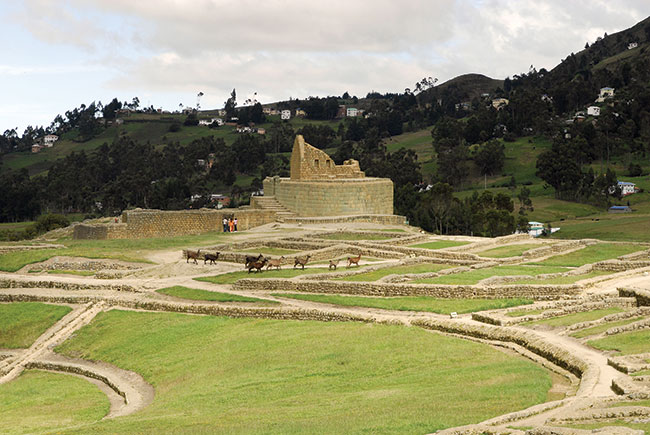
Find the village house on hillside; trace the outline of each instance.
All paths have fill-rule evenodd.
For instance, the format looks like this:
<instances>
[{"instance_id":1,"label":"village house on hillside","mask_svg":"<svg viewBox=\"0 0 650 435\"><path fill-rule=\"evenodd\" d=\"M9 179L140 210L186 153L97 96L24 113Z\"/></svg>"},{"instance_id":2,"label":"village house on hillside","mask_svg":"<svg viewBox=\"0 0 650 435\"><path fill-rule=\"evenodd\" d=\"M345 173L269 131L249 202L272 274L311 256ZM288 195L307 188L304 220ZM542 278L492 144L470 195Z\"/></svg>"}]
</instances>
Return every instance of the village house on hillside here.
<instances>
[{"instance_id":1,"label":"village house on hillside","mask_svg":"<svg viewBox=\"0 0 650 435\"><path fill-rule=\"evenodd\" d=\"M287 109L281 111L281 119L283 120L287 120L291 119L291 111Z\"/></svg>"},{"instance_id":2,"label":"village house on hillside","mask_svg":"<svg viewBox=\"0 0 650 435\"><path fill-rule=\"evenodd\" d=\"M492 105L495 109L499 110L501 109L509 104L509 100L505 98L498 98L492 100Z\"/></svg>"},{"instance_id":3,"label":"village house on hillside","mask_svg":"<svg viewBox=\"0 0 650 435\"><path fill-rule=\"evenodd\" d=\"M622 197L623 196L634 194L638 189L635 184L636 183L622 181L618 181L617 185L620 189Z\"/></svg>"},{"instance_id":4,"label":"village house on hillside","mask_svg":"<svg viewBox=\"0 0 650 435\"><path fill-rule=\"evenodd\" d=\"M630 50L638 47L638 43L636 42L631 42L632 43L629 43L627 48L629 49L627 50Z\"/></svg>"},{"instance_id":5,"label":"village house on hillside","mask_svg":"<svg viewBox=\"0 0 650 435\"><path fill-rule=\"evenodd\" d=\"M587 115L596 117L600 115L601 111L601 108L597 106L589 106L587 109Z\"/></svg>"},{"instance_id":6,"label":"village house on hillside","mask_svg":"<svg viewBox=\"0 0 650 435\"><path fill-rule=\"evenodd\" d=\"M58 142L59 137L57 135L51 134L47 134L49 135L44 136L43 141L43 145L46 147L52 147L57 140Z\"/></svg>"},{"instance_id":7,"label":"village house on hillside","mask_svg":"<svg viewBox=\"0 0 650 435\"><path fill-rule=\"evenodd\" d=\"M598 98L596 100L597 103L601 103L605 101L608 98L614 97L615 93L615 89L610 87L604 87L600 89L600 90Z\"/></svg>"}]
</instances>

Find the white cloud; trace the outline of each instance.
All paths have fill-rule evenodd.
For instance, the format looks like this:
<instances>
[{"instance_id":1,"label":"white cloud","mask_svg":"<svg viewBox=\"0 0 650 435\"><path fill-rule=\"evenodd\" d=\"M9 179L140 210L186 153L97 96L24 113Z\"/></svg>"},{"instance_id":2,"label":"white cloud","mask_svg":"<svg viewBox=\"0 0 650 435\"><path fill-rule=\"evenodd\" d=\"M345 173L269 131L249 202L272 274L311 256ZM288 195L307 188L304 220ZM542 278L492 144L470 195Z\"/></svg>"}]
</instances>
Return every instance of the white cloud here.
<instances>
[{"instance_id":1,"label":"white cloud","mask_svg":"<svg viewBox=\"0 0 650 435\"><path fill-rule=\"evenodd\" d=\"M476 72L499 78L527 71L531 64L549 69L605 32L612 33L629 27L648 15L647 0L624 0L613 3L607 0L372 0L313 2L300 0L66 0L24 0L21 7L13 7L9 19L50 49L34 53L35 66L13 65L7 60L0 67L0 75L9 78L25 74L41 74L30 86L43 88L43 93L55 86L63 86L59 80L65 64L54 60L62 51L78 53L88 70L86 86L70 84L67 101L59 103L62 110L99 98L97 91L148 96L155 106L172 103L182 95L195 95L199 90L205 92L202 107L221 106L234 86L240 95L258 92L259 100L270 101L314 95L337 95L347 91L361 96L372 90L398 92L425 76L437 77L442 81L464 73ZM52 75L45 74L49 64L61 65L49 71Z\"/></svg>"}]
</instances>

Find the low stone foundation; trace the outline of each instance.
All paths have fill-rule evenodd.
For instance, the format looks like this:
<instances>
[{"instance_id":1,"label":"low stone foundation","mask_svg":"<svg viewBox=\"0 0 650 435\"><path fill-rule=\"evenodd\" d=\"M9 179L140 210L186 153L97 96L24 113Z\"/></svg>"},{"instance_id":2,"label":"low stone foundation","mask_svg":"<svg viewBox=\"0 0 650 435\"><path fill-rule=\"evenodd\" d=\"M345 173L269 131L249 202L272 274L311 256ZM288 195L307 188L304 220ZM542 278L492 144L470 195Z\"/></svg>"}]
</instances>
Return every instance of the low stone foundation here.
<instances>
[{"instance_id":1,"label":"low stone foundation","mask_svg":"<svg viewBox=\"0 0 650 435\"><path fill-rule=\"evenodd\" d=\"M225 209L218 210L208 209L171 211L136 209L123 212L120 223L98 224L79 224L74 227L74 239L131 239L199 234L208 232L223 231L222 220L233 216L238 219L238 230L245 230L276 221L276 215L275 211L247 208Z\"/></svg>"}]
</instances>

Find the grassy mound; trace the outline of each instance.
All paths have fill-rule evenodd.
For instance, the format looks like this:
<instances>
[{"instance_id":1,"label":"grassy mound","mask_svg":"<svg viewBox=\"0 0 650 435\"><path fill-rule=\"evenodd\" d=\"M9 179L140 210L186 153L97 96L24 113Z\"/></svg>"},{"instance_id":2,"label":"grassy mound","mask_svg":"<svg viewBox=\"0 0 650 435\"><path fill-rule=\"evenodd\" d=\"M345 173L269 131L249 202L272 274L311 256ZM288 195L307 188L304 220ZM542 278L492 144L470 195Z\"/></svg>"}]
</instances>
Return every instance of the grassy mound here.
<instances>
[{"instance_id":1,"label":"grassy mound","mask_svg":"<svg viewBox=\"0 0 650 435\"><path fill-rule=\"evenodd\" d=\"M174 286L157 290L158 293L190 300L205 301L228 302L236 302L251 303L269 305L276 305L280 303L274 301L242 296L238 295L220 292L209 291L198 289L194 289L181 286Z\"/></svg>"},{"instance_id":2,"label":"grassy mound","mask_svg":"<svg viewBox=\"0 0 650 435\"><path fill-rule=\"evenodd\" d=\"M522 299L445 299L422 296L381 298L373 297L306 294L288 294L278 293L274 296L340 305L365 307L404 311L419 311L432 312L440 314L448 314L452 312L465 313L494 309L507 308L527 304L532 304L532 300Z\"/></svg>"},{"instance_id":3,"label":"grassy mound","mask_svg":"<svg viewBox=\"0 0 650 435\"><path fill-rule=\"evenodd\" d=\"M0 304L0 348L27 348L31 346L36 339L55 323L71 311L70 307L33 302L16 302L18 303Z\"/></svg>"},{"instance_id":4,"label":"grassy mound","mask_svg":"<svg viewBox=\"0 0 650 435\"><path fill-rule=\"evenodd\" d=\"M85 380L77 377L64 374L52 373L35 370L24 371L16 380L0 386L0 433L39 433L55 431L59 434L64 428L79 427L96 422L107 414L109 410L109 403L107 397L96 386Z\"/></svg>"},{"instance_id":5,"label":"grassy mound","mask_svg":"<svg viewBox=\"0 0 650 435\"><path fill-rule=\"evenodd\" d=\"M156 389L155 401L144 410L124 418L98 422L86 430L100 433L157 432L181 429L186 432L347 433L372 432L427 433L441 428L474 422L543 402L551 383L549 374L531 362L499 351L482 344L436 334L416 328L371 324L224 318L167 313L145 313L111 311L102 313L72 339L56 349L64 354L105 361L142 374Z\"/></svg>"}]
</instances>

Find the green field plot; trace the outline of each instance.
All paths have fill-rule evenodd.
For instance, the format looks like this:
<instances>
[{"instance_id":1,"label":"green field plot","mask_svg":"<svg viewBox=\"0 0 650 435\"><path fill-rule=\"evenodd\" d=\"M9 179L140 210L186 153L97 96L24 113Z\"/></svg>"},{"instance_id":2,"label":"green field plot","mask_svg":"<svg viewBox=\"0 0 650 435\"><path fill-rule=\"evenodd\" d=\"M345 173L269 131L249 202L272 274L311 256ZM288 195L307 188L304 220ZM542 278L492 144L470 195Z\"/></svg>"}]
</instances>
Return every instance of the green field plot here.
<instances>
[{"instance_id":1,"label":"green field plot","mask_svg":"<svg viewBox=\"0 0 650 435\"><path fill-rule=\"evenodd\" d=\"M396 236L389 234L382 234L360 233L351 233L342 232L338 233L334 233L315 236L320 239L335 240L385 240L395 238Z\"/></svg>"},{"instance_id":2,"label":"green field plot","mask_svg":"<svg viewBox=\"0 0 650 435\"><path fill-rule=\"evenodd\" d=\"M296 250L280 248L264 247L256 247L252 248L247 248L243 251L251 253L260 253L266 255L278 255L276 256L289 255L294 254L301 251Z\"/></svg>"},{"instance_id":3,"label":"green field plot","mask_svg":"<svg viewBox=\"0 0 650 435\"><path fill-rule=\"evenodd\" d=\"M564 285L573 284L579 281L587 279L605 276L613 274L615 272L605 271L593 271L588 273L577 275L560 276L551 278L539 279L519 279L508 283L515 284L555 284Z\"/></svg>"},{"instance_id":4,"label":"green field plot","mask_svg":"<svg viewBox=\"0 0 650 435\"><path fill-rule=\"evenodd\" d=\"M288 294L278 293L273 296L284 297L301 300L348 306L355 306L404 311L419 311L432 312L440 314L448 314L455 311L460 314L486 310L505 308L533 303L533 301L525 299L446 299L427 297L391 297L387 298L352 296L306 294Z\"/></svg>"},{"instance_id":5,"label":"green field plot","mask_svg":"<svg viewBox=\"0 0 650 435\"><path fill-rule=\"evenodd\" d=\"M585 219L581 220L565 221L560 224L561 230L553 234L554 238L570 239L589 238L595 238L603 240L638 242L650 242L650 232L646 229L650 227L650 215L637 215L634 213L615 215L610 214L598 215L598 220Z\"/></svg>"},{"instance_id":6,"label":"green field plot","mask_svg":"<svg viewBox=\"0 0 650 435\"><path fill-rule=\"evenodd\" d=\"M615 351L621 355L625 355L642 353L646 353L650 348L650 330L642 330L638 331L635 331L623 333L605 337L600 339L589 341L587 344L598 349L611 351Z\"/></svg>"},{"instance_id":7,"label":"green field plot","mask_svg":"<svg viewBox=\"0 0 650 435\"><path fill-rule=\"evenodd\" d=\"M550 266L578 267L583 265L616 258L620 256L647 249L643 245L633 244L597 243L570 253L554 256L540 262L529 263Z\"/></svg>"},{"instance_id":8,"label":"green field plot","mask_svg":"<svg viewBox=\"0 0 650 435\"><path fill-rule=\"evenodd\" d=\"M432 144L431 129L425 129L419 131L406 133L389 138L386 142L386 148L388 152L395 152L402 148L409 150L413 150L417 155L420 162L426 162L432 159L434 152Z\"/></svg>"},{"instance_id":9,"label":"green field plot","mask_svg":"<svg viewBox=\"0 0 650 435\"><path fill-rule=\"evenodd\" d=\"M0 348L27 348L32 345L34 341L50 327L71 311L70 307L33 302L16 302L14 303L4 303L0 304Z\"/></svg>"},{"instance_id":10,"label":"green field plot","mask_svg":"<svg viewBox=\"0 0 650 435\"><path fill-rule=\"evenodd\" d=\"M499 351L483 344L427 332L419 328L346 322L285 321L258 319L238 319L170 313L140 313L114 310L102 313L56 350L67 355L104 361L141 374L157 390L153 403L137 413L117 419L101 421L82 430L95 433L162 432L180 428L185 432L256 433L430 433L442 428L482 421L488 418L528 407L545 400L552 381L547 372L528 360Z\"/></svg>"},{"instance_id":11,"label":"green field plot","mask_svg":"<svg viewBox=\"0 0 650 435\"><path fill-rule=\"evenodd\" d=\"M471 285L476 284L481 280L495 276L534 276L542 274L565 272L568 268L556 266L538 266L517 265L513 266L500 266L475 270L425 279L413 280L414 283L448 284L463 285Z\"/></svg>"},{"instance_id":12,"label":"green field plot","mask_svg":"<svg viewBox=\"0 0 650 435\"><path fill-rule=\"evenodd\" d=\"M95 240L63 240L59 241L66 247L53 249L36 249L10 252L0 255L0 271L15 272L26 265L44 261L55 256L67 256L99 259L104 258L135 262L152 263L146 258L152 251L175 248L179 249L179 260L182 254L180 250L190 247L210 246L216 243L222 243L225 239L229 239L233 233L205 233L207 234L161 238L103 240L99 242Z\"/></svg>"},{"instance_id":13,"label":"green field plot","mask_svg":"<svg viewBox=\"0 0 650 435\"><path fill-rule=\"evenodd\" d=\"M583 338L589 336L600 334L611 328L618 327L633 323L642 319L642 317L637 317L635 318L627 319L611 322L609 322L580 330L571 334L569 334L573 337L578 338Z\"/></svg>"},{"instance_id":14,"label":"green field plot","mask_svg":"<svg viewBox=\"0 0 650 435\"><path fill-rule=\"evenodd\" d=\"M516 317L531 316L540 314L548 310L546 309L540 309L530 310L523 309L519 310L515 310L505 313L506 316L511 317Z\"/></svg>"},{"instance_id":15,"label":"green field plot","mask_svg":"<svg viewBox=\"0 0 650 435\"><path fill-rule=\"evenodd\" d=\"M439 240L435 241L410 245L408 247L417 248L429 249L433 250L446 248L450 247L461 246L469 244L470 242L455 241L449 240Z\"/></svg>"},{"instance_id":16,"label":"green field plot","mask_svg":"<svg viewBox=\"0 0 650 435\"><path fill-rule=\"evenodd\" d=\"M238 272L232 272L220 275L206 277L194 278L198 281L209 282L215 284L232 284L240 279L247 278L291 278L302 275L307 274L326 273L331 271L327 268L305 268L303 271L300 267L294 268L286 264L284 269L269 269L259 273L254 271L250 273L246 270Z\"/></svg>"},{"instance_id":17,"label":"green field plot","mask_svg":"<svg viewBox=\"0 0 650 435\"><path fill-rule=\"evenodd\" d=\"M83 379L71 375L47 372L36 370L29 370L24 372L16 379L11 382L0 385L0 433L4 434L13 433L57 433L70 428L80 428L85 425L97 422L109 412L109 401L105 394L99 390L97 386Z\"/></svg>"},{"instance_id":18,"label":"green field plot","mask_svg":"<svg viewBox=\"0 0 650 435\"><path fill-rule=\"evenodd\" d=\"M158 293L185 299L203 301L231 302L251 303L269 305L276 305L280 303L274 301L220 292L209 291L198 289L194 289L181 286L174 286L157 290Z\"/></svg>"},{"instance_id":19,"label":"green field plot","mask_svg":"<svg viewBox=\"0 0 650 435\"><path fill-rule=\"evenodd\" d=\"M340 278L337 280L350 281L375 281L383 277L394 274L412 274L436 272L450 268L456 267L458 265L425 263L425 264L404 265L380 269Z\"/></svg>"},{"instance_id":20,"label":"green field plot","mask_svg":"<svg viewBox=\"0 0 650 435\"><path fill-rule=\"evenodd\" d=\"M543 245L539 244L516 244L512 245L508 245L490 249L483 251L477 252L476 254L482 257L495 258L505 258L517 256L521 256L525 251L536 248L543 247Z\"/></svg>"},{"instance_id":21,"label":"green field plot","mask_svg":"<svg viewBox=\"0 0 650 435\"><path fill-rule=\"evenodd\" d=\"M562 327L584 322L597 320L608 315L619 313L624 311L622 308L616 307L601 309L577 313L534 321L525 323L523 324L536 325L545 325L555 327Z\"/></svg>"}]
</instances>

